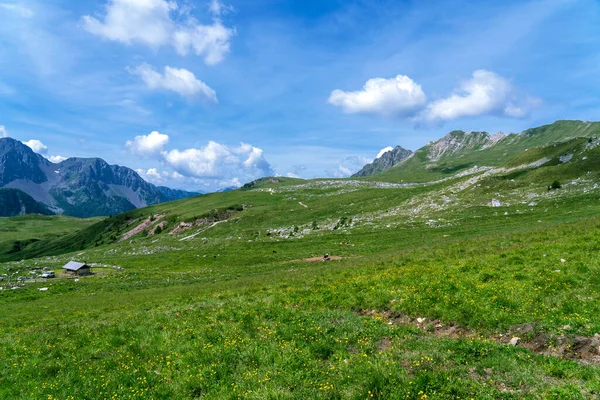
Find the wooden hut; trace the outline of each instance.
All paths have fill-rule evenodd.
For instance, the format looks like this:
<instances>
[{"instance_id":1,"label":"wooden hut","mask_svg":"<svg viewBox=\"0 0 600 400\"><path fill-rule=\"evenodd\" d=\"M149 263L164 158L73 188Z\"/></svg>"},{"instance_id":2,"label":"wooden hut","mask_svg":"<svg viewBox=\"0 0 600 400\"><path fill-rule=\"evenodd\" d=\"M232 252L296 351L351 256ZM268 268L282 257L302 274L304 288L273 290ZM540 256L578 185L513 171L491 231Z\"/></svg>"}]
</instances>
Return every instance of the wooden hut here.
<instances>
[{"instance_id":1,"label":"wooden hut","mask_svg":"<svg viewBox=\"0 0 600 400\"><path fill-rule=\"evenodd\" d=\"M63 266L63 270L67 273L73 275L82 276L91 274L91 270L90 266L85 263L75 262L76 261L71 261Z\"/></svg>"}]
</instances>

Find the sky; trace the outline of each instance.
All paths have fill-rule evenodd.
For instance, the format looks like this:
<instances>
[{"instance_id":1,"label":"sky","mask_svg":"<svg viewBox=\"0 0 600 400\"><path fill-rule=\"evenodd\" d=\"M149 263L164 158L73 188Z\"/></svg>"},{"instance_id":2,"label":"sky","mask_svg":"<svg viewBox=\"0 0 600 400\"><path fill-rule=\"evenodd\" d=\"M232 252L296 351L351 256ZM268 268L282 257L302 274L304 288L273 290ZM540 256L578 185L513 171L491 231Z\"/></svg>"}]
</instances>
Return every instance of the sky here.
<instances>
[{"instance_id":1,"label":"sky","mask_svg":"<svg viewBox=\"0 0 600 400\"><path fill-rule=\"evenodd\" d=\"M190 190L211 191L242 184L262 176L275 175L308 178L349 176L391 146L400 145L413 151L453 130L515 133L561 119L599 120L600 111L600 0L473 1L451 0L206 0L0 0L0 135L16 138L55 163L67 157L100 157L110 163L130 167L151 183Z\"/></svg>"}]
</instances>

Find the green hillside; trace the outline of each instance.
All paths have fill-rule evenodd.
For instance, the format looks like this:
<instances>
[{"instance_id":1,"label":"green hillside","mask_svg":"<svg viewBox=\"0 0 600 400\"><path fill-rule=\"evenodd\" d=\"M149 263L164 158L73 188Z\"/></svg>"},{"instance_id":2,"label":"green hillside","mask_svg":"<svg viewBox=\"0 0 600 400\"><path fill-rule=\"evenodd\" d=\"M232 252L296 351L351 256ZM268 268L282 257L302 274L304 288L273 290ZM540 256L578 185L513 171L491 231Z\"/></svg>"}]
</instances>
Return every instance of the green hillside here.
<instances>
[{"instance_id":1,"label":"green hillside","mask_svg":"<svg viewBox=\"0 0 600 400\"><path fill-rule=\"evenodd\" d=\"M505 138L524 148L497 162L481 163L483 134L452 134L463 138L455 153L437 159L453 171L431 171L429 162L411 164L421 183L399 183L401 179L381 180L401 169L401 165L369 179L307 180L267 177L232 192L211 194L135 210L96 221L59 219L33 216L18 235L39 239L12 251L1 251L0 321L0 398L249 399L592 399L600 397L600 148L595 132L570 121ZM74 279L61 274L60 267L70 259L91 262L93 275ZM31 273L43 267L56 271L57 278L44 280ZM561 137L556 125L568 130Z\"/></svg>"},{"instance_id":2,"label":"green hillside","mask_svg":"<svg viewBox=\"0 0 600 400\"><path fill-rule=\"evenodd\" d=\"M516 162L534 162L544 157L539 151L547 151L562 143L568 142L572 139L595 139L600 137L600 122L566 121L558 121L552 124L527 130L519 134L510 134L497 141L492 139L488 133L455 131L450 133L444 138L428 145L416 151L412 157L397 165L379 174L374 175L370 179L393 182L421 182L441 179L476 166L514 166ZM456 150L441 154L439 158L434 157L439 147L451 147L451 143L461 144ZM527 155L524 157L524 153L542 155L537 160Z\"/></svg>"}]
</instances>

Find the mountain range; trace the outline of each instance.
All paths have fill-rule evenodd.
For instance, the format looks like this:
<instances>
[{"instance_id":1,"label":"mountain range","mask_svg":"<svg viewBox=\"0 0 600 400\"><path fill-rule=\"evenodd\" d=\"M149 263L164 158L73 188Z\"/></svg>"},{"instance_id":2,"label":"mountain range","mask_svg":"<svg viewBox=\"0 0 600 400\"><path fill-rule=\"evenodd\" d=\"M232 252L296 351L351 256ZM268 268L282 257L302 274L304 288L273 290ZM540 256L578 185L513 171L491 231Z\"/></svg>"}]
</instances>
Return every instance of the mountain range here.
<instances>
[{"instance_id":1,"label":"mountain range","mask_svg":"<svg viewBox=\"0 0 600 400\"><path fill-rule=\"evenodd\" d=\"M88 217L113 215L146 206L185 198L199 194L152 185L144 180L134 171L126 167L110 165L100 158L70 158L59 163L52 163L19 141L9 138L1 138L0 144L0 216L11 216L30 213L51 214L61 214L78 217ZM380 156L352 176L356 178L387 182L428 182L442 179L478 168L507 167L539 162L545 164L560 163L589 141L600 136L600 123L583 121L558 121L551 124L511 134L479 132L453 131L413 152L398 146ZM584 164L592 161L581 160Z\"/></svg>"},{"instance_id":2,"label":"mountain range","mask_svg":"<svg viewBox=\"0 0 600 400\"><path fill-rule=\"evenodd\" d=\"M395 182L424 182L451 176L474 167L513 166L543 160L558 160L561 156L565 157L573 153L574 146L587 139L600 137L600 122L561 120L554 123L526 130L519 133L505 134L501 132L493 134L482 132L453 131L436 141L431 142L414 152L397 147L392 151L385 153L371 164L366 165L355 177L369 177L376 180Z\"/></svg>"},{"instance_id":3,"label":"mountain range","mask_svg":"<svg viewBox=\"0 0 600 400\"><path fill-rule=\"evenodd\" d=\"M199 195L196 193L156 186L145 181L134 171L128 168L116 165L110 165L100 158L70 158L59 163L52 163L19 141L9 138L0 138L0 188L5 189L0 191L0 216L10 216L28 213L38 213L47 214L52 213L78 217L104 216L117 214L137 208Z\"/></svg>"}]
</instances>

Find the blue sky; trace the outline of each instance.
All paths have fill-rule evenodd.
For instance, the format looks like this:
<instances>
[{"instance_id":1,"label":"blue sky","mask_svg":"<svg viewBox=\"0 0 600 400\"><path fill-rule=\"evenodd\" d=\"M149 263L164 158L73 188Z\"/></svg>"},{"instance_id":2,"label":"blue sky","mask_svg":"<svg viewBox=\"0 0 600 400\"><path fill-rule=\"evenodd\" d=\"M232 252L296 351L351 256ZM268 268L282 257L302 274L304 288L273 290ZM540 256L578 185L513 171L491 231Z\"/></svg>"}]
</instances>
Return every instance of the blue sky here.
<instances>
[{"instance_id":1,"label":"blue sky","mask_svg":"<svg viewBox=\"0 0 600 400\"><path fill-rule=\"evenodd\" d=\"M22 140L53 161L65 157L97 157L132 168L154 183L187 189L210 190L238 184L266 174L312 177L339 177L354 172L386 146L399 145L414 150L454 129L516 132L560 119L599 120L600 107L600 4L597 0L481 1L395 1L237 0L225 1L147 0L0 0L0 127L0 133Z\"/></svg>"}]
</instances>

